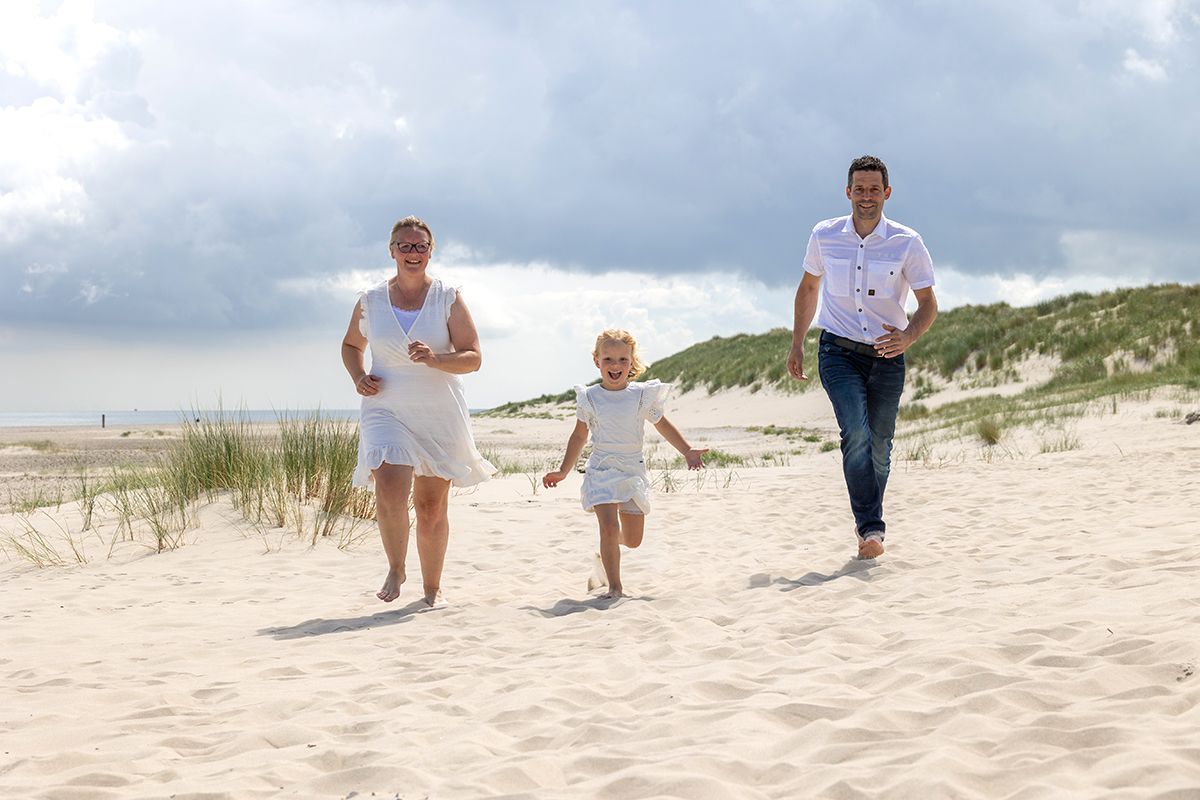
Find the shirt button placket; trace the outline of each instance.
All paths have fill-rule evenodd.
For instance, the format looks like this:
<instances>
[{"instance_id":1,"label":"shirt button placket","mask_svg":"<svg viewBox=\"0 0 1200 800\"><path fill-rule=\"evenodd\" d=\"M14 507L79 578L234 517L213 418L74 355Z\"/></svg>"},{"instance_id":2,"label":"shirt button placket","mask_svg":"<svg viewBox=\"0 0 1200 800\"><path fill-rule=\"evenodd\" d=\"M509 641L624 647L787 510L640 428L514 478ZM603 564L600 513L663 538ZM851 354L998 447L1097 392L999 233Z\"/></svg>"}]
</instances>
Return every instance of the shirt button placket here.
<instances>
[{"instance_id":1,"label":"shirt button placket","mask_svg":"<svg viewBox=\"0 0 1200 800\"><path fill-rule=\"evenodd\" d=\"M859 305L861 302L863 283L863 273L865 243L860 242L856 265L856 305L859 317L859 322L865 334L868 329L865 323L863 306Z\"/></svg>"}]
</instances>

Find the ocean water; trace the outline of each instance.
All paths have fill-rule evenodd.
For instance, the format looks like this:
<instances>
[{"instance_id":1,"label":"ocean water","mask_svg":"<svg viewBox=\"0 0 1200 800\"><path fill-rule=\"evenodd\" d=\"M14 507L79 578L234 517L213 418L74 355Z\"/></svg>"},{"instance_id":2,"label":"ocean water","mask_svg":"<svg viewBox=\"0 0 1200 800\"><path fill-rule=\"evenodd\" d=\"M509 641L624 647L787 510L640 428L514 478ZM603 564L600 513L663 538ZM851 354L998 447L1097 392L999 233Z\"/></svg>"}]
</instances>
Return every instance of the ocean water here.
<instances>
[{"instance_id":1,"label":"ocean water","mask_svg":"<svg viewBox=\"0 0 1200 800\"><path fill-rule=\"evenodd\" d=\"M0 411L0 427L101 427L101 419L104 414L106 428L119 427L173 425L198 416L210 419L242 419L252 422L275 422L282 416L289 418L304 418L318 413L325 418L352 420L357 421L359 414L359 409L306 409L279 411L275 410L198 410L192 411L136 410L121 411L80 411L64 412Z\"/></svg>"}]
</instances>

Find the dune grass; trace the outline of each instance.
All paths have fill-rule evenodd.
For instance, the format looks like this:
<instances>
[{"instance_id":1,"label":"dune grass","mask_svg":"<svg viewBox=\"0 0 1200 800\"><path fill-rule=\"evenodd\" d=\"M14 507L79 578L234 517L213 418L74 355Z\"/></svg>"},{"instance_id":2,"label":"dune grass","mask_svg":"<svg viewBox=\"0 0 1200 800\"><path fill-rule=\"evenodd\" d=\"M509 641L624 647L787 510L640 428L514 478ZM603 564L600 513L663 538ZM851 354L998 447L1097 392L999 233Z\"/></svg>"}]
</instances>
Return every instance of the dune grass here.
<instances>
[{"instance_id":1,"label":"dune grass","mask_svg":"<svg viewBox=\"0 0 1200 800\"><path fill-rule=\"evenodd\" d=\"M107 529L109 555L118 544L131 542L159 552L184 545L187 532L198 525L198 506L227 492L237 510L258 530L291 527L300 538L310 543L336 535L339 546L349 546L361 536L364 521L375 518L374 494L350 485L357 459L358 435L354 423L315 415L299 418L280 416L274 425L254 425L239 413L191 414L181 428L179 436L149 469L118 468L98 477L80 465L76 501L80 507L79 532L47 537L29 515L37 510L26 502L14 505L19 530L5 536L5 551L43 567L86 561L78 544L84 533ZM60 539L70 544L71 556L58 555L53 540Z\"/></svg>"}]
</instances>

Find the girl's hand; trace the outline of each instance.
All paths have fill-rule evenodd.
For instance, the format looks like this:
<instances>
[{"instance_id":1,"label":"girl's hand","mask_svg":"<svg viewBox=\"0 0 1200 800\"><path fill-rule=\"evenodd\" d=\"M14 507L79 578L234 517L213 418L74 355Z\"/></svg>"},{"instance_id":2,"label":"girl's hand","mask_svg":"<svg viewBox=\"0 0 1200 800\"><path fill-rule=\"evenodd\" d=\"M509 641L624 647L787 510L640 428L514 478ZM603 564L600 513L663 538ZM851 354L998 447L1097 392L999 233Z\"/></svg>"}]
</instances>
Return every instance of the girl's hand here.
<instances>
[{"instance_id":1,"label":"girl's hand","mask_svg":"<svg viewBox=\"0 0 1200 800\"><path fill-rule=\"evenodd\" d=\"M436 367L440 357L426 344L418 340L415 340L410 343L408 350L408 354L411 360L415 363L423 363L431 367Z\"/></svg>"},{"instance_id":2,"label":"girl's hand","mask_svg":"<svg viewBox=\"0 0 1200 800\"><path fill-rule=\"evenodd\" d=\"M687 464L688 470L698 470L704 468L702 459L703 455L710 451L708 448L700 449L693 448L688 450L684 455Z\"/></svg>"},{"instance_id":3,"label":"girl's hand","mask_svg":"<svg viewBox=\"0 0 1200 800\"><path fill-rule=\"evenodd\" d=\"M379 393L382 385L382 378L368 373L360 377L356 385L356 392L363 396L371 396Z\"/></svg>"},{"instance_id":4,"label":"girl's hand","mask_svg":"<svg viewBox=\"0 0 1200 800\"><path fill-rule=\"evenodd\" d=\"M543 476L542 483L545 488L553 488L559 483L565 479L569 473L566 469L557 471L550 472Z\"/></svg>"}]
</instances>

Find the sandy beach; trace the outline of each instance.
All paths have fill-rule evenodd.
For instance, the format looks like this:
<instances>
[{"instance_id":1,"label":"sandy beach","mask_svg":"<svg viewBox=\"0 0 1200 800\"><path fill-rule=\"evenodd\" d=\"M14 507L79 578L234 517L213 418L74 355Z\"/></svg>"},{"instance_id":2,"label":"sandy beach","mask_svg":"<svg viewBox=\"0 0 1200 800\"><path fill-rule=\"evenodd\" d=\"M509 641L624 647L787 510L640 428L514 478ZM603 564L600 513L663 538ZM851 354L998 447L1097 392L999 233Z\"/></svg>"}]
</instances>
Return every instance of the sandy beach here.
<instances>
[{"instance_id":1,"label":"sandy beach","mask_svg":"<svg viewBox=\"0 0 1200 800\"><path fill-rule=\"evenodd\" d=\"M373 597L385 569L381 545L368 524L349 547L329 538L311 547L289 531L256 529L223 500L205 505L183 548L155 555L140 545L83 537L87 564L40 569L20 558L0 559L0 677L0 796L30 798L833 798L1195 798L1200 792L1200 551L1195 513L1200 487L1200 430L1161 412L1177 402L1153 397L1099 408L1056 429L1023 429L990 449L966 438L898 439L888 498L888 551L877 561L857 561L838 452L821 446L837 436L822 395L709 398L698 393L675 399L669 414L693 442L744 455L748 464L658 477L645 545L623 557L627 599L603 602L585 591L597 538L594 520L578 508L579 475L548 491L518 472L453 496L444 609L421 611L414 585L389 606ZM534 463L559 453L571 423L564 419L483 419L475 422L480 446ZM95 451L127 447L88 433L4 431L0 469L12 486L88 436ZM30 523L49 535L81 528L76 503L0 517L0 539ZM751 425L800 426L820 433L815 442L747 431ZM15 442L44 439L60 442L49 456ZM140 436L144 459L170 433ZM1060 433L1072 437L1072 448L1049 447Z\"/></svg>"}]
</instances>

